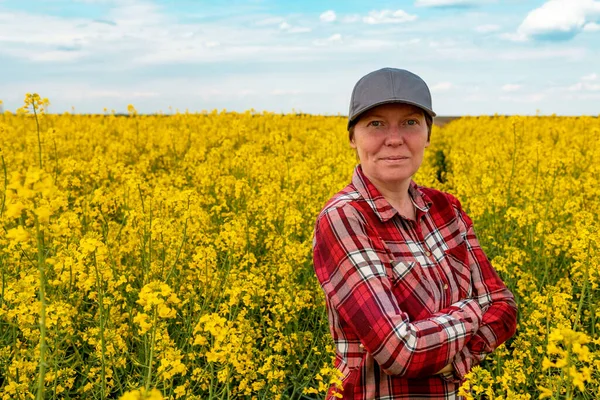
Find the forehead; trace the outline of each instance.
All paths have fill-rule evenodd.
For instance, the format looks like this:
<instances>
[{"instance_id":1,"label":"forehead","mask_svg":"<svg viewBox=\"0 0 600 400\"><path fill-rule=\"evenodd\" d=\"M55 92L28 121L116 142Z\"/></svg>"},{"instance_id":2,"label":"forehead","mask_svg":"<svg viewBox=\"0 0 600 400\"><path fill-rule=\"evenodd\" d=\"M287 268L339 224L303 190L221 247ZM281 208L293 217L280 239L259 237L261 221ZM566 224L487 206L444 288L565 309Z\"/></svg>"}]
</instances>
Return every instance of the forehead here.
<instances>
[{"instance_id":1,"label":"forehead","mask_svg":"<svg viewBox=\"0 0 600 400\"><path fill-rule=\"evenodd\" d=\"M410 104L400 103L390 103L377 106L365 112L362 117L368 117L376 115L381 116L403 116L413 114L425 115L422 109L416 106Z\"/></svg>"}]
</instances>

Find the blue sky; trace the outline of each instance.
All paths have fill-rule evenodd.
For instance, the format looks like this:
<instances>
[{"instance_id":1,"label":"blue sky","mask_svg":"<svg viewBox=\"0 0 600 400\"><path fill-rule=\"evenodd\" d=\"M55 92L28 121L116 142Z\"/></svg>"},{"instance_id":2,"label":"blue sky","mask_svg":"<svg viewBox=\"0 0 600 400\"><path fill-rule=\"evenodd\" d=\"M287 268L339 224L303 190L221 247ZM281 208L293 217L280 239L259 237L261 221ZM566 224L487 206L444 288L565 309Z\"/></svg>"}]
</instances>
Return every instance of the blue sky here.
<instances>
[{"instance_id":1,"label":"blue sky","mask_svg":"<svg viewBox=\"0 0 600 400\"><path fill-rule=\"evenodd\" d=\"M350 92L358 78L373 70L389 66L407 69L420 75L432 90L434 110L440 115L524 114L600 115L600 0L492 0L332 1L234 0L230 1L104 0L0 0L0 98L5 109L13 111L21 105L26 92L36 92L51 100L50 112L70 111L101 114L105 108L122 112L132 103L142 113L223 109L347 115Z\"/></svg>"}]
</instances>

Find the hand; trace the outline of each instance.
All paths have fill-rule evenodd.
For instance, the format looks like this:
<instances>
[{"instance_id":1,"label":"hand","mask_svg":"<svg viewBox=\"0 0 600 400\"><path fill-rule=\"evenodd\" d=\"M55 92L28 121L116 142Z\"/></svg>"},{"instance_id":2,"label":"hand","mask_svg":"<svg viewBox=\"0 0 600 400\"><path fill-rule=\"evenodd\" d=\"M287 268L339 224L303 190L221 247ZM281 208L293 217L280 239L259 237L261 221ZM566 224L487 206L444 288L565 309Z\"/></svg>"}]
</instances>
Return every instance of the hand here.
<instances>
[{"instance_id":1,"label":"hand","mask_svg":"<svg viewBox=\"0 0 600 400\"><path fill-rule=\"evenodd\" d=\"M449 372L453 372L454 370L453 364L451 363L447 365L435 374L440 374Z\"/></svg>"}]
</instances>

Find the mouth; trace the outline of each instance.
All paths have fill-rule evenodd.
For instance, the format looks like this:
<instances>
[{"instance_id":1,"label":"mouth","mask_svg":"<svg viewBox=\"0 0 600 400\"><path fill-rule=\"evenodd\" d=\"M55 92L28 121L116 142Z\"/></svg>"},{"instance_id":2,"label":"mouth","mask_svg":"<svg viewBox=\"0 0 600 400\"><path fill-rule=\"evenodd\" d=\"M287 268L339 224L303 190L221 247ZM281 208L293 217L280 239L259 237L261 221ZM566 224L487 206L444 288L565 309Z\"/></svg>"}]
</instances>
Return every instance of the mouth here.
<instances>
[{"instance_id":1,"label":"mouth","mask_svg":"<svg viewBox=\"0 0 600 400\"><path fill-rule=\"evenodd\" d=\"M399 161L406 160L410 157L402 156L391 156L387 157L382 157L381 160L388 161Z\"/></svg>"}]
</instances>

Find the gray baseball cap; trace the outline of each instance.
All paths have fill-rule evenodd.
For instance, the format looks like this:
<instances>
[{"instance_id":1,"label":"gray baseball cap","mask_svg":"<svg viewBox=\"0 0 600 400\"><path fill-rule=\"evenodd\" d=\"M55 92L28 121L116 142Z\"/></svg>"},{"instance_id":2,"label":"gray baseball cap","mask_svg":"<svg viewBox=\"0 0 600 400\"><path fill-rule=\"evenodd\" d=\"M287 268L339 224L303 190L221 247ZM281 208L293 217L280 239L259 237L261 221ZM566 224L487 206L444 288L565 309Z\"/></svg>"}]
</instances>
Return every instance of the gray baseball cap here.
<instances>
[{"instance_id":1,"label":"gray baseball cap","mask_svg":"<svg viewBox=\"0 0 600 400\"><path fill-rule=\"evenodd\" d=\"M351 96L348 121L348 129L359 116L366 111L379 105L389 103L405 103L420 107L433 118L437 115L432 109L432 102L430 90L427 85L420 77L413 73L406 70L394 68L383 68L372 72L364 76L356 83Z\"/></svg>"}]
</instances>

